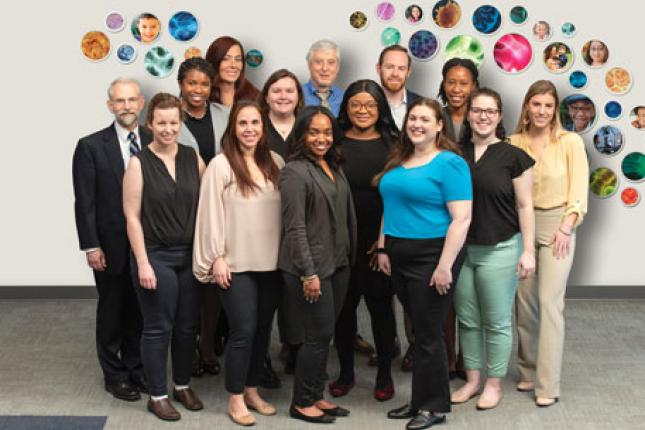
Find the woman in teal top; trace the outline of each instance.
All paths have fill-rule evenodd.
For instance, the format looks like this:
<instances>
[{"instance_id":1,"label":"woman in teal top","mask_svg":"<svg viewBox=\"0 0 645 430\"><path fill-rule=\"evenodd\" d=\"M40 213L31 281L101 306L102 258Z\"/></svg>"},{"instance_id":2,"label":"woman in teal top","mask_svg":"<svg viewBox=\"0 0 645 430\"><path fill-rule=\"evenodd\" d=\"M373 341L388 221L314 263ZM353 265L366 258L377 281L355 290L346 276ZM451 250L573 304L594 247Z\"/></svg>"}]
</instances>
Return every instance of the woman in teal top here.
<instances>
[{"instance_id":1,"label":"woman in teal top","mask_svg":"<svg viewBox=\"0 0 645 430\"><path fill-rule=\"evenodd\" d=\"M470 222L472 193L471 178L467 163L458 154L458 147L443 134L444 121L439 104L434 100L421 98L410 105L404 121L404 132L390 155L384 171L376 177L384 206L383 224L378 246L380 270L392 277L392 285L411 318L416 338L412 382L412 397L410 403L388 412L388 418L410 420L407 429L423 429L445 421L444 413L450 411L449 377L446 348L443 339L443 327L452 302L453 290L463 259L462 249Z\"/></svg>"}]
</instances>

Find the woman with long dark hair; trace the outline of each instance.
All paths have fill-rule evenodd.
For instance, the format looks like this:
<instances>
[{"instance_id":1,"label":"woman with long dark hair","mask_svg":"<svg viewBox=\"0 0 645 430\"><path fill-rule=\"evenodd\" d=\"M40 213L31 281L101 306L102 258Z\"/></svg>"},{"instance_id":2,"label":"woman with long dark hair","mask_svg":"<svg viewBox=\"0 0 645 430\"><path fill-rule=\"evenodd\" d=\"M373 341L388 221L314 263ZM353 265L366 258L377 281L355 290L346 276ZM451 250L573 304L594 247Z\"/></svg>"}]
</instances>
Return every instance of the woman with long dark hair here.
<instances>
[{"instance_id":1,"label":"woman with long dark hair","mask_svg":"<svg viewBox=\"0 0 645 430\"><path fill-rule=\"evenodd\" d=\"M245 57L243 48L241 42L234 38L229 36L221 36L213 41L206 52L205 59L212 65L215 72L215 77L211 94L211 101L222 104L226 106L232 106L237 100L256 100L259 93L257 89L245 76Z\"/></svg>"},{"instance_id":2,"label":"woman with long dark hair","mask_svg":"<svg viewBox=\"0 0 645 430\"><path fill-rule=\"evenodd\" d=\"M398 138L398 131L382 88L372 80L364 79L353 83L346 89L339 113L338 123L344 134L341 147L345 161L344 169L351 187L357 218L357 260L352 269L347 297L336 327L334 340L340 363L340 373L338 379L329 385L329 392L336 397L347 394L354 384L354 340L357 330L356 310L361 297L364 296L370 314L378 361L378 368L374 390L375 399L381 401L389 400L394 394L394 387L391 375L391 363L395 344L396 326L392 304L393 291L388 278L378 271L372 270L370 261L375 252L382 213L382 203L378 191L372 184L372 179L384 168L388 153Z\"/></svg>"},{"instance_id":3,"label":"woman with long dark hair","mask_svg":"<svg viewBox=\"0 0 645 430\"><path fill-rule=\"evenodd\" d=\"M316 423L331 423L336 417L349 415L349 411L325 400L323 396L329 345L334 332L334 327L346 296L351 266L355 259L356 239L356 218L349 184L340 166L342 160L339 148L341 136L332 113L326 107L310 106L303 109L297 117L290 144L291 151L289 161L280 174L280 189L282 200L283 235L280 248L279 267L283 272L285 288L285 310L290 330L286 335L286 341L291 344L302 344L297 354L293 397L290 413L293 418Z\"/></svg>"},{"instance_id":4,"label":"woman with long dark hair","mask_svg":"<svg viewBox=\"0 0 645 430\"><path fill-rule=\"evenodd\" d=\"M423 429L445 421L445 413L451 409L447 355L442 335L447 313L451 306L454 288L464 258L462 249L470 222L472 193L470 172L455 143L449 140L442 132L444 122L439 103L423 97L411 104L406 114L401 138L391 153L384 169L376 178L383 201L383 220L377 248L379 267L386 274L392 276L392 284L399 298L411 317L415 336L412 382L412 397L410 403L388 412L388 417L394 419L409 419L407 429Z\"/></svg>"}]
</instances>

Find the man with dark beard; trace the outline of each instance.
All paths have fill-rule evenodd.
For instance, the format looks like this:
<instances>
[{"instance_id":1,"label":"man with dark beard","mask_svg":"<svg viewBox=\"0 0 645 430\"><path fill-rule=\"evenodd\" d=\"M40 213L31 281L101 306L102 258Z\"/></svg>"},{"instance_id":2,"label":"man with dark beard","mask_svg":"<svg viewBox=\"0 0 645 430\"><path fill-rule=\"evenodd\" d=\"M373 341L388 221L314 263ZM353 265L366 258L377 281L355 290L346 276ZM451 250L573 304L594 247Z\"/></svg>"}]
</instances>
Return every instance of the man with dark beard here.
<instances>
[{"instance_id":1,"label":"man with dark beard","mask_svg":"<svg viewBox=\"0 0 645 430\"><path fill-rule=\"evenodd\" d=\"M105 389L118 399L133 401L140 399L140 392L147 392L140 354L141 316L131 279L129 260L130 250L127 237L122 197L122 182L125 168L130 158L151 141L151 134L139 126L138 117L145 103L138 82L127 78L119 78L112 82L108 90L107 106L116 121L106 128L79 140L73 158L73 181L75 197L76 226L81 250L85 252L88 265L93 269L98 295L96 325L96 342L98 357L104 375Z\"/></svg>"},{"instance_id":2,"label":"man with dark beard","mask_svg":"<svg viewBox=\"0 0 645 430\"><path fill-rule=\"evenodd\" d=\"M391 112L397 126L400 130L408 106L420 96L406 88L406 82L411 73L411 59L407 49L399 45L392 45L382 50L379 57L379 61L376 66L376 70L380 78L381 85L386 95Z\"/></svg>"}]
</instances>

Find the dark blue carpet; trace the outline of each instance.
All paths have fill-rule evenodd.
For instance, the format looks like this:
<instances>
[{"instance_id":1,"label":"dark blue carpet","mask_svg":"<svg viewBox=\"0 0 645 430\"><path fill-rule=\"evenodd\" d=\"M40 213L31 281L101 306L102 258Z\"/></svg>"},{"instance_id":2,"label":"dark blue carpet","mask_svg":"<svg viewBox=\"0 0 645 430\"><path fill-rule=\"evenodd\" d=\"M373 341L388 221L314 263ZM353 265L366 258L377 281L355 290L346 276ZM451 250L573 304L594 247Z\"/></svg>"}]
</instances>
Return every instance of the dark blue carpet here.
<instances>
[{"instance_id":1,"label":"dark blue carpet","mask_svg":"<svg viewBox=\"0 0 645 430\"><path fill-rule=\"evenodd\" d=\"M14 416L0 415L0 430L102 430L107 420L107 416Z\"/></svg>"}]
</instances>

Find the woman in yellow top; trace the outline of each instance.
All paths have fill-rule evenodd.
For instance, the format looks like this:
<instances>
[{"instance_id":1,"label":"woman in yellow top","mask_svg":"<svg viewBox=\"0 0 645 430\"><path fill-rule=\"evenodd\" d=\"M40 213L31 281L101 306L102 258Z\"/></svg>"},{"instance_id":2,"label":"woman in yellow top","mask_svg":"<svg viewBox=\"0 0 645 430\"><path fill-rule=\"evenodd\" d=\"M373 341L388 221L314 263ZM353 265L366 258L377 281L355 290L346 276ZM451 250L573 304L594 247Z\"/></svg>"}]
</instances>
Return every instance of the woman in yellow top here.
<instances>
[{"instance_id":1,"label":"woman in yellow top","mask_svg":"<svg viewBox=\"0 0 645 430\"><path fill-rule=\"evenodd\" d=\"M533 190L533 202L535 209L536 249L536 275L520 282L516 299L519 349L518 356L518 368L521 380L517 387L518 391L535 391L536 406L544 407L554 405L560 396L560 381L564 336L564 300L567 281L572 264L575 245L575 229L582 221L587 209L589 167L582 139L575 133L565 131L562 127L558 111L559 101L556 89L552 82L541 79L530 86L524 99L520 118L515 133L509 138L512 144L521 148L535 159Z\"/></svg>"}]
</instances>

